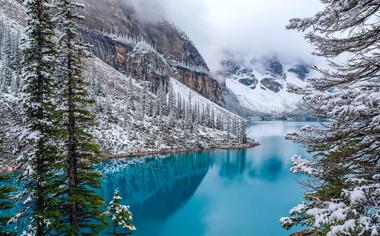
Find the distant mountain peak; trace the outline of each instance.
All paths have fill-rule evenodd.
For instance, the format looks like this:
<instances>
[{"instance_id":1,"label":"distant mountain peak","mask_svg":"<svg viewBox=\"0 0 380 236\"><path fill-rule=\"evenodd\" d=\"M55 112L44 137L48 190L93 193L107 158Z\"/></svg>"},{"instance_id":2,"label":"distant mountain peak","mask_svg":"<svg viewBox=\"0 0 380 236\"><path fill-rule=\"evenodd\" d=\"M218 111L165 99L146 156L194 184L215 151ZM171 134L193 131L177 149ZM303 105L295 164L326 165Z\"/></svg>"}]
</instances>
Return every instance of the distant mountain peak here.
<instances>
[{"instance_id":1,"label":"distant mountain peak","mask_svg":"<svg viewBox=\"0 0 380 236\"><path fill-rule=\"evenodd\" d=\"M297 105L301 99L298 95L292 94L287 91L288 84L293 84L301 87L306 85L307 78L311 76L312 72L307 64L296 62L290 64L284 63L276 56L265 56L257 57L230 53L226 53L225 59L221 61L221 69L216 73L220 79L224 83L224 87L225 100L231 99L235 101L235 104L227 103L229 109L236 110L236 107L241 107L242 112L241 115L270 114L271 115L287 113L292 113L298 109Z\"/></svg>"}]
</instances>

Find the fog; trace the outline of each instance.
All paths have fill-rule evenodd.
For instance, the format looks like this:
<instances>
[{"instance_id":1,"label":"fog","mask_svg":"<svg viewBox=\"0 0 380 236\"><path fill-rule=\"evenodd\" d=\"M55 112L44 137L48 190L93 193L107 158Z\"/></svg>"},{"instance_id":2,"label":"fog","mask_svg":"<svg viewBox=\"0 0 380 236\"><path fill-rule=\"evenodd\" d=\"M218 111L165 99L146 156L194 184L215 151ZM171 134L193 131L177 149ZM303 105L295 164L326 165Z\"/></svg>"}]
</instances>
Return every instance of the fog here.
<instances>
[{"instance_id":1,"label":"fog","mask_svg":"<svg viewBox=\"0 0 380 236\"><path fill-rule=\"evenodd\" d=\"M141 17L149 21L156 20L163 16L185 31L193 41L211 68L215 69L218 65L224 51L237 52L241 54L250 53L257 57L266 56L276 56L281 60L285 62L303 61L312 62L315 58L311 57L312 48L304 39L302 33L286 30L285 27L290 18L312 16L321 9L321 3L317 0L236 0L232 1L228 0L132 0ZM151 2L157 1L160 6ZM160 17L156 16L159 10ZM151 13L155 10L155 14Z\"/></svg>"}]
</instances>

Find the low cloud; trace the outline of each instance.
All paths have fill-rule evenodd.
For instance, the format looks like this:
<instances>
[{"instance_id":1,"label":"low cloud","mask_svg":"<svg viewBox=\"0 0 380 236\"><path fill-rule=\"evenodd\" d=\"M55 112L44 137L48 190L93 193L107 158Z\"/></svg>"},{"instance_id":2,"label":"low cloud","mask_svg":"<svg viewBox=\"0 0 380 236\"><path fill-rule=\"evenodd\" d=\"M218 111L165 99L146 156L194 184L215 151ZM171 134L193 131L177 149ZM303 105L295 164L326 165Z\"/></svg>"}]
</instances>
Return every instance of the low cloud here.
<instances>
[{"instance_id":1,"label":"low cloud","mask_svg":"<svg viewBox=\"0 0 380 236\"><path fill-rule=\"evenodd\" d=\"M285 27L289 19L295 17L303 17L312 16L321 9L321 3L317 0L237 0L233 1L227 0L132 0L135 5L139 5L140 11L144 11L143 15L150 19L155 15L148 9L160 9L152 1L157 1L162 8L160 16L163 16L185 31L192 39L211 68L215 69L223 56L223 51L235 52L245 54L252 54L258 57L271 55L275 55L285 62L289 62L301 60L312 62L314 58L311 56L312 48L304 39L302 33L286 30Z\"/></svg>"}]
</instances>

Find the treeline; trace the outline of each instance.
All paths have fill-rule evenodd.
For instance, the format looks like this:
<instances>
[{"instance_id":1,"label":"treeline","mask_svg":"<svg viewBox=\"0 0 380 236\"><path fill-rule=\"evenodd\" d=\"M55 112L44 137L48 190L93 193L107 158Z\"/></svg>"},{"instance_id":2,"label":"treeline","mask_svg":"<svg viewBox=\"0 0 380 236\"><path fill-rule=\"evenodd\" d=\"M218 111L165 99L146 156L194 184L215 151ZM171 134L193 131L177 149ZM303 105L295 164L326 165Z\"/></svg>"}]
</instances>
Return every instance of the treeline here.
<instances>
[{"instance_id":1,"label":"treeline","mask_svg":"<svg viewBox=\"0 0 380 236\"><path fill-rule=\"evenodd\" d=\"M168 88L161 82L158 88L155 97L149 95L150 82L144 81L142 82L143 92L136 105L133 99L134 91L132 83L132 79L130 79L128 84L127 93L127 98L128 107L136 111L136 116L142 122L146 116L152 117L158 120L157 125L161 123L160 121L166 121L172 126L178 125L184 130L191 132L198 126L200 126L227 132L226 133L227 137L232 143L243 143L247 141L246 132L246 125L245 120L237 116L227 112L216 111L211 104L204 105L194 100L194 96L192 91L190 91L186 100L179 92L176 94L171 83Z\"/></svg>"}]
</instances>

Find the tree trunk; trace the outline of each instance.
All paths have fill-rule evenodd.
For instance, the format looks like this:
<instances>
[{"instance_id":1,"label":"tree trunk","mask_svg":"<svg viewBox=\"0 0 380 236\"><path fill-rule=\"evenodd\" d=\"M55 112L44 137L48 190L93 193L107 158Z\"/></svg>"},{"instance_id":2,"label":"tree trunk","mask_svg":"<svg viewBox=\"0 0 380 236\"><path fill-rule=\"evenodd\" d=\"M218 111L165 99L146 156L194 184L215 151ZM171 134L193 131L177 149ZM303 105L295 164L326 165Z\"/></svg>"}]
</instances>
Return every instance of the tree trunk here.
<instances>
[{"instance_id":1,"label":"tree trunk","mask_svg":"<svg viewBox=\"0 0 380 236\"><path fill-rule=\"evenodd\" d=\"M70 52L67 57L67 70L69 73L67 76L67 91L68 113L68 165L69 190L70 197L75 193L77 185L77 166L76 147L75 130L76 126L75 117L75 112L74 95L75 97L71 72L71 66L72 61ZM72 233L77 234L79 233L78 224L78 211L76 202L70 202L70 219L71 229ZM68 38L67 46L68 50L71 50L71 43Z\"/></svg>"}]
</instances>

